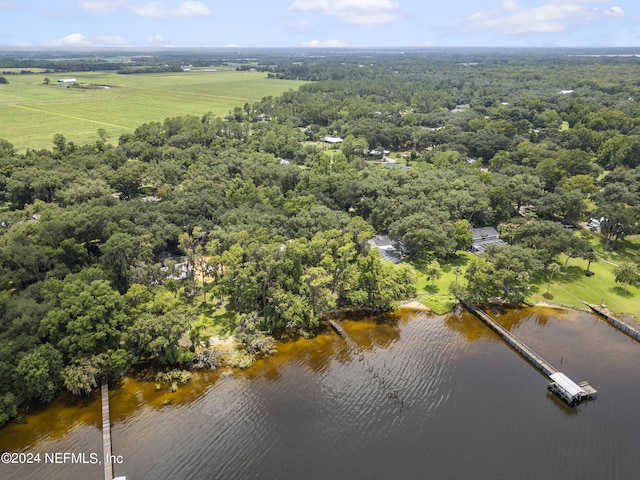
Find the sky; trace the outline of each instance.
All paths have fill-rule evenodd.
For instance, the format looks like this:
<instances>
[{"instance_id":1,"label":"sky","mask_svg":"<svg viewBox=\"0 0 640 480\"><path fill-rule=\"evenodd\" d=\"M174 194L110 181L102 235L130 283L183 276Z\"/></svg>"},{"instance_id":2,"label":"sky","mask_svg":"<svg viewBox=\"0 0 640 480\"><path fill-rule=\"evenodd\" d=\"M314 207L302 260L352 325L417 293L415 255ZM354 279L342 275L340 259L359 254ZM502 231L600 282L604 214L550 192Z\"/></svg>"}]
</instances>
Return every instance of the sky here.
<instances>
[{"instance_id":1,"label":"sky","mask_svg":"<svg viewBox=\"0 0 640 480\"><path fill-rule=\"evenodd\" d=\"M488 46L521 47L640 47L640 1L632 0L309 0L0 0L0 46L49 47L67 48L72 47L225 47L232 48L281 47L325 48Z\"/></svg>"}]
</instances>

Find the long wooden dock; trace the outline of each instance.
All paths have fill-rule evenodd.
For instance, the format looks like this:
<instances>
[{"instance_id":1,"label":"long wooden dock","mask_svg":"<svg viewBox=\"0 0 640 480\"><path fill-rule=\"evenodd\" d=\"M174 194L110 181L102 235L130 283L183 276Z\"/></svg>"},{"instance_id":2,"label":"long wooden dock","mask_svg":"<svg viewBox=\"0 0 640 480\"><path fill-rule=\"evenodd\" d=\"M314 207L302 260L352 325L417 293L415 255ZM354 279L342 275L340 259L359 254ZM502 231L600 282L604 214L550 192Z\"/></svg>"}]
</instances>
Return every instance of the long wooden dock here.
<instances>
[{"instance_id":1,"label":"long wooden dock","mask_svg":"<svg viewBox=\"0 0 640 480\"><path fill-rule=\"evenodd\" d=\"M105 480L113 480L113 465L111 461L112 455L111 433L109 401L108 390L108 382L106 378L102 384L101 388L102 400L102 422L103 444L103 460Z\"/></svg>"},{"instance_id":2,"label":"long wooden dock","mask_svg":"<svg viewBox=\"0 0 640 480\"><path fill-rule=\"evenodd\" d=\"M609 323L619 330L623 332L634 339L640 342L640 331L634 328L623 321L610 314L605 308L596 306L583 302L586 305L594 312L601 316Z\"/></svg>"},{"instance_id":3,"label":"long wooden dock","mask_svg":"<svg viewBox=\"0 0 640 480\"><path fill-rule=\"evenodd\" d=\"M507 343L522 356L546 376L549 377L559 371L550 364L514 335L506 329L485 312L475 305L463 303L466 309L473 313L495 332Z\"/></svg>"},{"instance_id":4,"label":"long wooden dock","mask_svg":"<svg viewBox=\"0 0 640 480\"><path fill-rule=\"evenodd\" d=\"M476 316L497 334L510 346L532 365L552 381L548 384L548 389L557 395L569 404L572 405L582 400L597 397L597 390L592 387L585 381L577 384L550 364L518 338L501 325L489 315L477 306L475 305L462 302L465 308Z\"/></svg>"}]
</instances>

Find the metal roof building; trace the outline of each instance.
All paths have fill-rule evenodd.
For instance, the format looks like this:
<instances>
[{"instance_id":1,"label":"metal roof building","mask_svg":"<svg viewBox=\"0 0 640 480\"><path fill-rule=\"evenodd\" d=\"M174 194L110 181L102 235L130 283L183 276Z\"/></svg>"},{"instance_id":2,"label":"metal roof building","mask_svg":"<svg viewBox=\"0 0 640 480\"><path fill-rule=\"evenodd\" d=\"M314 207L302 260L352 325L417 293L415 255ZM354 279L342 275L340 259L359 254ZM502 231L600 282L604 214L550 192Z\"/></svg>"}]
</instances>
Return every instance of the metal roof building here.
<instances>
[{"instance_id":1,"label":"metal roof building","mask_svg":"<svg viewBox=\"0 0 640 480\"><path fill-rule=\"evenodd\" d=\"M588 392L569 378L564 374L560 372L555 372L548 377L553 381L549 385L549 389L564 399L567 403L571 404L579 402L582 399L588 397Z\"/></svg>"},{"instance_id":2,"label":"metal roof building","mask_svg":"<svg viewBox=\"0 0 640 480\"><path fill-rule=\"evenodd\" d=\"M478 254L484 252L488 246L492 244L501 245L506 245L506 243L500 239L499 233L497 231L494 227L484 227L480 228L472 228L473 237L472 242L472 252Z\"/></svg>"}]
</instances>

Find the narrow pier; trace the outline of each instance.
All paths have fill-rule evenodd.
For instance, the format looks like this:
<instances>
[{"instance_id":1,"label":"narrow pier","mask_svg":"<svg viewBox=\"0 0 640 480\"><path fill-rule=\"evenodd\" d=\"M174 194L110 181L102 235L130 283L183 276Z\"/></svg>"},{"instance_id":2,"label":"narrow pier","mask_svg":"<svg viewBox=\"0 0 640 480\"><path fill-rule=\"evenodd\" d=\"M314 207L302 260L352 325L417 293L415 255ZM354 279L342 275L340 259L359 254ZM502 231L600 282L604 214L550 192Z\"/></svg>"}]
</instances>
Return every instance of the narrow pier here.
<instances>
[{"instance_id":1,"label":"narrow pier","mask_svg":"<svg viewBox=\"0 0 640 480\"><path fill-rule=\"evenodd\" d=\"M548 377L559 371L547 362L523 342L506 329L481 309L474 305L463 303L466 309L473 313L495 332L508 344L536 368Z\"/></svg>"},{"instance_id":2,"label":"narrow pier","mask_svg":"<svg viewBox=\"0 0 640 480\"><path fill-rule=\"evenodd\" d=\"M102 384L101 388L102 400L102 421L103 443L103 460L105 480L113 480L113 469L112 462L110 461L112 454L111 434L109 401L108 390L108 381L105 379Z\"/></svg>"},{"instance_id":3,"label":"narrow pier","mask_svg":"<svg viewBox=\"0 0 640 480\"><path fill-rule=\"evenodd\" d=\"M497 334L510 346L538 370L551 380L547 388L558 396L570 405L576 404L583 400L596 397L598 391L590 386L587 381L577 384L550 364L518 338L501 325L488 314L475 305L462 302L463 306L469 311L475 315Z\"/></svg>"},{"instance_id":4,"label":"narrow pier","mask_svg":"<svg viewBox=\"0 0 640 480\"><path fill-rule=\"evenodd\" d=\"M594 312L601 316L609 323L619 330L623 332L634 339L640 342L640 331L634 328L623 321L615 317L608 313L607 309L602 307L596 306L583 302L586 305Z\"/></svg>"},{"instance_id":5,"label":"narrow pier","mask_svg":"<svg viewBox=\"0 0 640 480\"><path fill-rule=\"evenodd\" d=\"M337 334L346 339L346 335L344 330L341 325L340 325L336 322L333 320L329 320L329 322L331 326Z\"/></svg>"}]
</instances>

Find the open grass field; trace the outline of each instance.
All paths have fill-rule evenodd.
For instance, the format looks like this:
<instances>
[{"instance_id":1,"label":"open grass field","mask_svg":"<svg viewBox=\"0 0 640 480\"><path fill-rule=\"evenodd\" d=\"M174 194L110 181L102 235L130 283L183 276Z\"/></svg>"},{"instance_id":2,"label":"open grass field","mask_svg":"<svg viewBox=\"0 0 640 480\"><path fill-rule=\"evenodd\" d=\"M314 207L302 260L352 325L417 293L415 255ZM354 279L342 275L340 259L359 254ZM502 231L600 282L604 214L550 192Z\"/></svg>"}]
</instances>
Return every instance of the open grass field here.
<instances>
[{"instance_id":1,"label":"open grass field","mask_svg":"<svg viewBox=\"0 0 640 480\"><path fill-rule=\"evenodd\" d=\"M591 235L590 241L598 257L598 261L591 263L590 270L595 274L589 277L584 274L588 263L582 259L569 259L567 273L561 272L554 277L548 295L546 292L548 283L543 281L537 285L531 296L531 300L535 302L545 302L562 305L584 308L582 301L599 305L603 300L607 307L616 312L631 314L640 318L640 287L636 285L628 285L626 293L623 284L616 283L613 272L617 265L627 262L637 263L640 252L640 237L636 236L626 239L621 248L611 251L605 251L603 247L604 242L599 236ZM558 260L564 268L565 256L560 256Z\"/></svg>"},{"instance_id":2,"label":"open grass field","mask_svg":"<svg viewBox=\"0 0 640 480\"><path fill-rule=\"evenodd\" d=\"M199 116L209 112L223 116L235 107L259 101L266 96L277 96L291 89L296 89L305 82L269 79L264 72L238 72L233 69L218 68L215 72L196 71L158 74L119 75L115 72L70 72L59 74L8 75L9 85L0 85L0 136L13 144L17 150L51 148L53 135L61 132L68 140L80 145L94 142L98 137L96 132L100 127L107 131L110 142L115 143L121 134L135 130L141 124L153 121L162 121L168 117L192 115ZM67 88L57 84L59 78L75 78L79 83L104 86L110 88ZM45 76L51 81L49 85L43 84Z\"/></svg>"}]
</instances>

